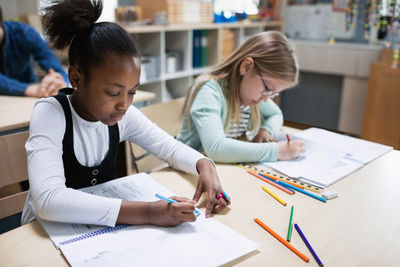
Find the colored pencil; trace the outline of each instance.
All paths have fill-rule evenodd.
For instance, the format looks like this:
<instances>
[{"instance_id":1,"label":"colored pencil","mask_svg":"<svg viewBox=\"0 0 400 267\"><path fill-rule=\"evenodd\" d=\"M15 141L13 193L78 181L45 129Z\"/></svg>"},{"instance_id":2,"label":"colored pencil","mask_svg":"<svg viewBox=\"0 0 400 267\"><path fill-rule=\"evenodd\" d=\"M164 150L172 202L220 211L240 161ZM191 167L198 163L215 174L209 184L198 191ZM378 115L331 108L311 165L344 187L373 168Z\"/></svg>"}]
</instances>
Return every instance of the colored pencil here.
<instances>
[{"instance_id":1,"label":"colored pencil","mask_svg":"<svg viewBox=\"0 0 400 267\"><path fill-rule=\"evenodd\" d=\"M297 224L294 224L295 227L297 231L302 239L313 256L317 263L320 267L324 266L320 259L319 258L309 242L308 241L303 233Z\"/></svg>"},{"instance_id":2,"label":"colored pencil","mask_svg":"<svg viewBox=\"0 0 400 267\"><path fill-rule=\"evenodd\" d=\"M283 186L278 184L277 183L265 178L258 174L250 170L248 170L248 174L249 173L265 182L269 183L270 184L287 193L291 195L295 193L294 192L289 190Z\"/></svg>"},{"instance_id":3,"label":"colored pencil","mask_svg":"<svg viewBox=\"0 0 400 267\"><path fill-rule=\"evenodd\" d=\"M264 186L262 186L262 189L278 201L283 205L285 206L287 205L285 201L284 201L280 198L267 188Z\"/></svg>"},{"instance_id":4,"label":"colored pencil","mask_svg":"<svg viewBox=\"0 0 400 267\"><path fill-rule=\"evenodd\" d=\"M274 180L266 176L261 173L258 173L258 174L267 179L275 183L277 183L277 180ZM285 187L285 188L294 193L296 193L294 191L290 189Z\"/></svg>"},{"instance_id":5,"label":"colored pencil","mask_svg":"<svg viewBox=\"0 0 400 267\"><path fill-rule=\"evenodd\" d=\"M276 181L277 180L285 182L293 185L294 186L295 186L301 189L305 189L305 187L301 185L295 183L284 179L282 178L277 177L272 175L263 173L258 173L263 176L271 179Z\"/></svg>"},{"instance_id":6,"label":"colored pencil","mask_svg":"<svg viewBox=\"0 0 400 267\"><path fill-rule=\"evenodd\" d=\"M326 199L311 193L304 190L298 188L287 183L280 181L276 182L281 185L292 189L309 196L326 203Z\"/></svg>"},{"instance_id":7,"label":"colored pencil","mask_svg":"<svg viewBox=\"0 0 400 267\"><path fill-rule=\"evenodd\" d=\"M279 241L287 247L298 256L306 262L309 262L309 258L305 255L303 254L294 247L283 238L266 225L260 220L257 218L255 218L254 221L258 224L264 229L268 232Z\"/></svg>"},{"instance_id":8,"label":"colored pencil","mask_svg":"<svg viewBox=\"0 0 400 267\"><path fill-rule=\"evenodd\" d=\"M224 195L225 200L229 201L230 199L227 194L223 191L222 190L223 197Z\"/></svg>"},{"instance_id":9,"label":"colored pencil","mask_svg":"<svg viewBox=\"0 0 400 267\"><path fill-rule=\"evenodd\" d=\"M289 135L287 133L286 136L288 143L291 141Z\"/></svg>"},{"instance_id":10,"label":"colored pencil","mask_svg":"<svg viewBox=\"0 0 400 267\"><path fill-rule=\"evenodd\" d=\"M287 241L290 242L291 240L291 236L293 227L294 217L294 205L292 205L291 210L289 222L287 237Z\"/></svg>"}]
</instances>

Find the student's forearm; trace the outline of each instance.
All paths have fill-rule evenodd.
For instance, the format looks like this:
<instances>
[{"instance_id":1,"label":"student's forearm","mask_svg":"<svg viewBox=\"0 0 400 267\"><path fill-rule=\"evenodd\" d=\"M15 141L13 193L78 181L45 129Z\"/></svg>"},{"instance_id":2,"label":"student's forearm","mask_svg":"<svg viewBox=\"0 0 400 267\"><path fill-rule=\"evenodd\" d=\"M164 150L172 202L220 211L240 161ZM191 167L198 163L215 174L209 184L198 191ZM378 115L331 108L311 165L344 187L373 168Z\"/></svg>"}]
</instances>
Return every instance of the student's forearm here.
<instances>
[{"instance_id":1,"label":"student's forearm","mask_svg":"<svg viewBox=\"0 0 400 267\"><path fill-rule=\"evenodd\" d=\"M196 168L198 172L198 173L205 172L211 172L215 169L214 166L209 159L205 158L201 158L203 159L198 160L196 164Z\"/></svg>"},{"instance_id":2,"label":"student's forearm","mask_svg":"<svg viewBox=\"0 0 400 267\"><path fill-rule=\"evenodd\" d=\"M0 74L0 95L8 95L23 96L25 95L25 91L28 85L27 83L23 83L11 78L7 77L2 74Z\"/></svg>"},{"instance_id":3,"label":"student's forearm","mask_svg":"<svg viewBox=\"0 0 400 267\"><path fill-rule=\"evenodd\" d=\"M148 202L129 201L123 200L121 204L121 207L118 215L117 222L117 223L132 224L136 225L147 224L150 222L150 203Z\"/></svg>"}]
</instances>

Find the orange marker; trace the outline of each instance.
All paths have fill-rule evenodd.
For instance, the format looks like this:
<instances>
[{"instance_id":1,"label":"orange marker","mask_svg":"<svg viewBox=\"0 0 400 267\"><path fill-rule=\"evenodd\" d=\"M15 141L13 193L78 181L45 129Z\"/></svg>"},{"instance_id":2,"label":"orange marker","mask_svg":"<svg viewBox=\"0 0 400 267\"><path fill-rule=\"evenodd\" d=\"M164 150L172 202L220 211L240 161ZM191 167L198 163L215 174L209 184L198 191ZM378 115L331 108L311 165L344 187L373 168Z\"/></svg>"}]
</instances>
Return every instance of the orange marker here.
<instances>
[{"instance_id":1,"label":"orange marker","mask_svg":"<svg viewBox=\"0 0 400 267\"><path fill-rule=\"evenodd\" d=\"M248 174L249 173L258 178L264 181L265 182L266 182L291 195L295 193L294 192L289 190L286 188L276 183L269 180L254 172L250 170L248 170Z\"/></svg>"},{"instance_id":2,"label":"orange marker","mask_svg":"<svg viewBox=\"0 0 400 267\"><path fill-rule=\"evenodd\" d=\"M283 181L297 187L301 189L305 189L304 186L298 184L287 180L282 178L280 178L270 174L266 174L265 172L261 172L261 173L269 178L274 180L278 180Z\"/></svg>"},{"instance_id":3,"label":"orange marker","mask_svg":"<svg viewBox=\"0 0 400 267\"><path fill-rule=\"evenodd\" d=\"M283 238L266 225L260 220L257 218L255 218L254 221L258 224L273 236L277 239L283 244L291 250L302 259L306 262L309 262L309 258L303 254L299 251Z\"/></svg>"}]
</instances>

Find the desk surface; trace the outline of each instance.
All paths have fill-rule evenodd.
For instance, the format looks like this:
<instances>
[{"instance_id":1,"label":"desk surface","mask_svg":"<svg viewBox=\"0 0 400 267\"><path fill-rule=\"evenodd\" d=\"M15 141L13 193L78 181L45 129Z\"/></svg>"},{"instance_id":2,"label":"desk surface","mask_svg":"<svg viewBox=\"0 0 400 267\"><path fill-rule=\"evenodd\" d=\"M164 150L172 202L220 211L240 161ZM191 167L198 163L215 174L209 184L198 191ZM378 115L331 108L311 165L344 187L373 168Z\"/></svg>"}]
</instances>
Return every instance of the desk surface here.
<instances>
[{"instance_id":1,"label":"desk surface","mask_svg":"<svg viewBox=\"0 0 400 267\"><path fill-rule=\"evenodd\" d=\"M7 96L0 96L0 112L1 116L0 121L0 131L6 131L28 126L30 119L32 110L38 98L25 97ZM138 90L134 98L133 103L138 103L154 99L155 97L155 93L143 91Z\"/></svg>"},{"instance_id":2,"label":"desk surface","mask_svg":"<svg viewBox=\"0 0 400 267\"><path fill-rule=\"evenodd\" d=\"M400 237L400 215L398 211L400 180L400 151L392 151L372 162L330 187L339 193L339 197L324 203L298 193L291 196L267 186L289 204L285 207L261 190L262 181L246 173L244 169L231 165L217 165L219 176L224 188L232 199L232 205L222 214L214 215L214 218L261 245L258 250L231 263L227 266L262 266L267 263L271 266L307 266L303 261L255 223L253 220L256 216L282 236L286 235L291 204L296 206L295 219L326 266L400 266L400 258L398 241ZM16 265L65 266L66 262L60 252L54 247L42 228L36 221L0 235L0 252L2 263L6 266ZM150 174L158 181L178 195L192 197L197 180L194 176L170 170ZM317 264L294 229L291 243L310 258L310 266ZM204 199L199 202L200 209L204 210Z\"/></svg>"}]
</instances>

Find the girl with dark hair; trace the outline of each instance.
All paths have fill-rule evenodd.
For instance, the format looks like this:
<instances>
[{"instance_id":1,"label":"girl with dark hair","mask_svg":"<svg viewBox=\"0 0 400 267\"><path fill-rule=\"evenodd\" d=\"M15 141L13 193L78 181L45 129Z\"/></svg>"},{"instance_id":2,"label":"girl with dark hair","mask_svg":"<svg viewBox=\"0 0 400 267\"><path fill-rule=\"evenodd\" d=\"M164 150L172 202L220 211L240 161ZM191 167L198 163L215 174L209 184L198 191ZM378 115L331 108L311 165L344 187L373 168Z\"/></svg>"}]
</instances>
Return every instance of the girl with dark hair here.
<instances>
[{"instance_id":1,"label":"girl with dark hair","mask_svg":"<svg viewBox=\"0 0 400 267\"><path fill-rule=\"evenodd\" d=\"M93 224L113 226L117 223L138 224L150 224L164 226L174 226L186 222L195 221L194 206L204 191L208 193L208 203L206 209L206 217L212 212L219 212L231 202L219 196L223 190L221 186L213 163L201 154L187 146L177 141L155 125L131 104L136 91L139 86L140 66L140 56L137 48L128 34L118 25L107 22L95 23L102 12L102 2L87 0L56 1L46 8L43 20L44 31L57 48L69 47L68 55L70 64L68 73L72 88L65 88L55 97L42 99L35 105L30 126L30 135L26 145L28 161L30 188L22 217L22 223L26 223L37 217L47 220L60 222ZM164 201L148 202L141 202L101 197L74 190L115 179L116 161L118 144L126 140L134 142L166 161L176 168L199 176L197 187L193 200L176 197L177 203L169 204Z\"/></svg>"}]
</instances>

